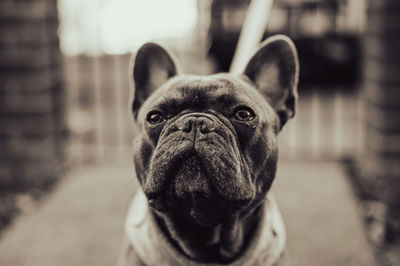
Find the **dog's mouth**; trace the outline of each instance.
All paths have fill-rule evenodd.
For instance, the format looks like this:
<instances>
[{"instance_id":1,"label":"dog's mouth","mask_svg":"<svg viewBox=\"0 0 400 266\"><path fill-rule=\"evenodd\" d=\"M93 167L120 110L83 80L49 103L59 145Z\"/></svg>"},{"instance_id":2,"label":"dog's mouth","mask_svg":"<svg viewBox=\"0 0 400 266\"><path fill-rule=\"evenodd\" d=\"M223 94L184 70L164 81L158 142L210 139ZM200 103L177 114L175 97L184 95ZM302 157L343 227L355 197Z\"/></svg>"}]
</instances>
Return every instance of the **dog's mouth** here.
<instances>
[{"instance_id":1,"label":"dog's mouth","mask_svg":"<svg viewBox=\"0 0 400 266\"><path fill-rule=\"evenodd\" d=\"M211 226L219 223L221 218L221 207L218 201L218 197L213 188L209 174L204 164L205 162L203 158L194 152L190 152L182 155L172 162L170 167L167 171L171 179L160 196L164 202L164 205L169 209L177 211L186 218L193 220L200 226Z\"/></svg>"},{"instance_id":2,"label":"dog's mouth","mask_svg":"<svg viewBox=\"0 0 400 266\"><path fill-rule=\"evenodd\" d=\"M174 216L181 216L185 219L190 220L201 226L213 226L221 223L224 213L228 212L237 211L247 205L249 201L243 200L231 200L221 195L220 190L224 188L218 188L218 184L213 183L216 173L213 168L210 168L208 157L203 156L194 151L189 151L180 154L172 159L169 163L169 167L165 169L165 173L169 178L165 186L160 193L148 195L150 202L150 206L157 211L162 212L178 212ZM226 176L227 182L229 182L229 176ZM219 160L220 158L214 158L212 160Z\"/></svg>"}]
</instances>

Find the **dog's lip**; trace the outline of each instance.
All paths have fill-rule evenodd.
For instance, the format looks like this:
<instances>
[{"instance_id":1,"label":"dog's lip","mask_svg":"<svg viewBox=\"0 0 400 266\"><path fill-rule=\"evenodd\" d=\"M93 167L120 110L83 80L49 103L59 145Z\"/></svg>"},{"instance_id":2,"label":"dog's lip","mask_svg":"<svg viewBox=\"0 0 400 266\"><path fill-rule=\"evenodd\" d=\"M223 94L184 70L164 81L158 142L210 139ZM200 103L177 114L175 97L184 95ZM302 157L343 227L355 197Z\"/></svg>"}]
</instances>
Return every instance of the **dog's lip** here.
<instances>
[{"instance_id":1,"label":"dog's lip","mask_svg":"<svg viewBox=\"0 0 400 266\"><path fill-rule=\"evenodd\" d=\"M162 180L166 180L170 178L174 178L179 170L180 170L179 164L181 164L185 159L190 157L195 151L191 148L187 148L172 158L171 159L168 166L165 169L162 174L163 177ZM167 184L163 184L162 186L158 186L157 189L152 189L153 185L148 185L145 182L144 187L144 191L146 195L149 199L153 199L157 198L161 196ZM168 182L170 183L173 181L169 180ZM161 173L157 173L158 176Z\"/></svg>"},{"instance_id":2,"label":"dog's lip","mask_svg":"<svg viewBox=\"0 0 400 266\"><path fill-rule=\"evenodd\" d=\"M206 168L204 166L204 160L201 154L197 152L194 148L191 149L181 153L179 156L176 156L167 171L169 175L175 177L179 171L183 166L182 163L183 163L193 158L200 164L200 168L202 168L205 172ZM207 174L206 171L205 174Z\"/></svg>"},{"instance_id":3,"label":"dog's lip","mask_svg":"<svg viewBox=\"0 0 400 266\"><path fill-rule=\"evenodd\" d=\"M179 155L174 157L171 161L170 165L168 167L165 171L165 176L168 176L170 178L168 182L167 186L175 184L175 179L182 168L183 167L182 163L188 160L193 156L197 162L198 160L199 166L202 170L204 175L208 178L208 172L206 171L206 167L204 167L204 159L201 154L197 153L194 149L187 149L179 154ZM166 187L163 187L162 189L155 191L148 190L145 185L144 191L146 195L149 200L158 199L162 197L165 193Z\"/></svg>"}]
</instances>

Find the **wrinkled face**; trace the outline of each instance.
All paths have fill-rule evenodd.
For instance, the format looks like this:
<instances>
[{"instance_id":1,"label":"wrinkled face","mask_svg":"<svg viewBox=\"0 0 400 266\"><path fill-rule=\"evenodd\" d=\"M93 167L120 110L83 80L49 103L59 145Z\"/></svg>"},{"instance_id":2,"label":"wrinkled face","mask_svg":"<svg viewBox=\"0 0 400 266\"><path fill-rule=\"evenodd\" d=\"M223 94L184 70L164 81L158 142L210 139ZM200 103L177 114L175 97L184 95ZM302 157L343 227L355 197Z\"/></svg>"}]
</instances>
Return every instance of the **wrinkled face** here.
<instances>
[{"instance_id":1,"label":"wrinkled face","mask_svg":"<svg viewBox=\"0 0 400 266\"><path fill-rule=\"evenodd\" d=\"M209 77L181 77L173 78L145 102L138 115L142 130L141 134L137 136L134 147L136 171L145 193L149 199L159 203L153 205L161 211L165 208L178 208L198 222L206 224L218 222L220 216L226 209L242 211L251 204L256 205L263 197L270 186L275 175L277 152L276 135L279 130L278 116L263 97L249 82L242 79L220 74Z\"/></svg>"},{"instance_id":2,"label":"wrinkled face","mask_svg":"<svg viewBox=\"0 0 400 266\"><path fill-rule=\"evenodd\" d=\"M159 213L182 218L201 226L213 226L221 223L228 214L236 213L240 216L244 216L262 202L274 179L277 160L277 134L289 118L293 117L297 94L296 90L298 70L297 56L291 42L282 36L266 42L262 48L253 56L242 75L220 74L205 77L180 75L173 59L164 49L155 44L147 44L140 49L136 57L133 76L135 90L132 108L137 126L136 136L134 142L134 161L137 176L153 210Z\"/></svg>"}]
</instances>

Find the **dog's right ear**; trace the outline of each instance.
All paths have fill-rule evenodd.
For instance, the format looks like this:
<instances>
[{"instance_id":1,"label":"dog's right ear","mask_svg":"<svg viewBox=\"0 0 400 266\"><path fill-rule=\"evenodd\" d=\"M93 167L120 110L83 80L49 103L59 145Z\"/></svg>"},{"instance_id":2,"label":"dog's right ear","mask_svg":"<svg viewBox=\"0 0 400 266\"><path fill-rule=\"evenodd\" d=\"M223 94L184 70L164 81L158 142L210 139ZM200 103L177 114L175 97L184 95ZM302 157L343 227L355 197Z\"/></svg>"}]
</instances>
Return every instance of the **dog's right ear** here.
<instances>
[{"instance_id":1,"label":"dog's right ear","mask_svg":"<svg viewBox=\"0 0 400 266\"><path fill-rule=\"evenodd\" d=\"M130 71L130 79L131 89L133 90L132 111L135 118L139 109L143 103L149 96L169 79L178 73L178 67L174 58L165 48L155 43L146 43L137 52L136 56L132 57Z\"/></svg>"},{"instance_id":2,"label":"dog's right ear","mask_svg":"<svg viewBox=\"0 0 400 266\"><path fill-rule=\"evenodd\" d=\"M264 95L279 116L280 122L280 128L291 118L295 115L297 99L298 97L297 88L299 73L299 65L297 52L294 43L286 36L280 35L276 35L269 38L262 43L258 51L252 57L246 67L244 73L255 85L258 90Z\"/></svg>"}]
</instances>

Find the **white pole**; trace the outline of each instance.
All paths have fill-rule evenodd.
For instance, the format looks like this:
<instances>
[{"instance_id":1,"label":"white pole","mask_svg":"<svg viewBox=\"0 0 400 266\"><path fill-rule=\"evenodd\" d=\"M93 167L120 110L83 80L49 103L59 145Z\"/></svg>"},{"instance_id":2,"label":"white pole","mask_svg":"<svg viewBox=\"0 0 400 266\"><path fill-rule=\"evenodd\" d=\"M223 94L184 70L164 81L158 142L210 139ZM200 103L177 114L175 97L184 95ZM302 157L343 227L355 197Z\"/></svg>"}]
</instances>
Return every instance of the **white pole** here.
<instances>
[{"instance_id":1,"label":"white pole","mask_svg":"<svg viewBox=\"0 0 400 266\"><path fill-rule=\"evenodd\" d=\"M239 38L234 56L231 63L230 72L236 74L242 73L249 58L251 56L262 39L263 35L265 31L270 13L272 8L273 0L251 0L242 29Z\"/></svg>"}]
</instances>

